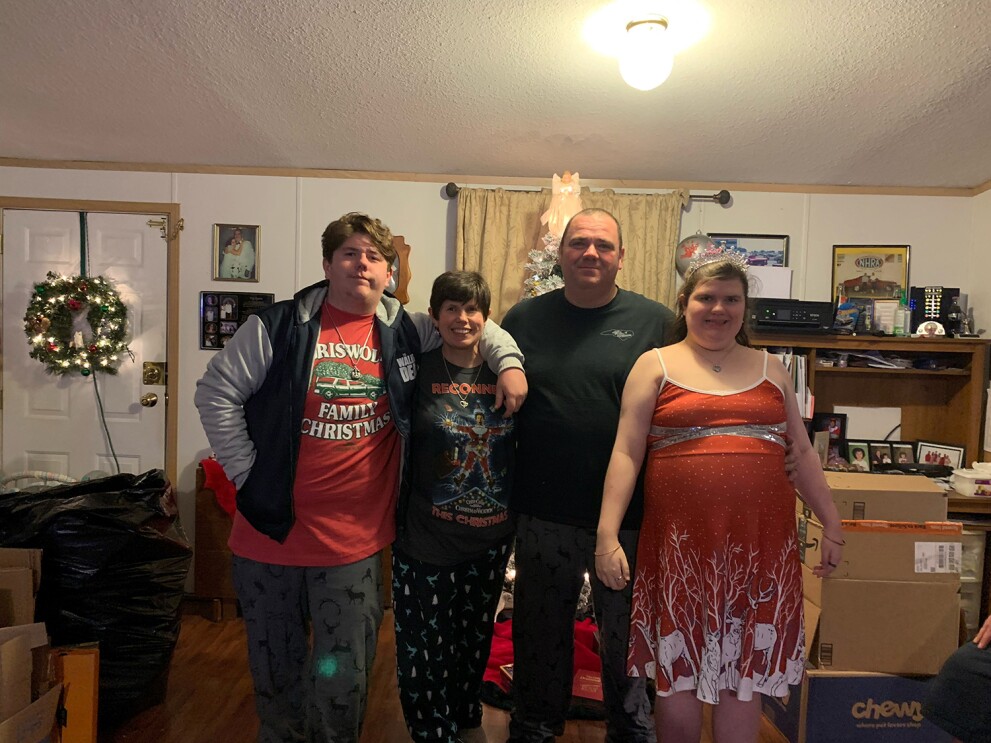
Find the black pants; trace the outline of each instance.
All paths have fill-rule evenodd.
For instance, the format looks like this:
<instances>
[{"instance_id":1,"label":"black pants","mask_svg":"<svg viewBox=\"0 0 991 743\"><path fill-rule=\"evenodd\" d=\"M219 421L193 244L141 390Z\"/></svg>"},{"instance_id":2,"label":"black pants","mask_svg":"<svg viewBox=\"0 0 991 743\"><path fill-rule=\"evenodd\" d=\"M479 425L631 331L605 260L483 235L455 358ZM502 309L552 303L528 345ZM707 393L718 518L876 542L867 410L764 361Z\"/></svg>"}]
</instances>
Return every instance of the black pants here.
<instances>
[{"instance_id":1,"label":"black pants","mask_svg":"<svg viewBox=\"0 0 991 743\"><path fill-rule=\"evenodd\" d=\"M611 591L596 578L594 566L595 529L557 524L522 515L518 522L516 549L516 571L513 618L514 667L513 688L514 707L510 725L510 743L544 743L563 733L572 690L575 612L586 571L589 575L599 639L608 743L654 743L655 737L645 679L626 676L626 662L629 633L632 580L623 591ZM634 572L638 531L621 531L619 538Z\"/></svg>"},{"instance_id":2,"label":"black pants","mask_svg":"<svg viewBox=\"0 0 991 743\"><path fill-rule=\"evenodd\" d=\"M991 743L991 647L982 649L972 642L967 642L954 653L944 664L940 672L932 681L923 704L923 714L931 722L965 743Z\"/></svg>"},{"instance_id":3,"label":"black pants","mask_svg":"<svg viewBox=\"0 0 991 743\"><path fill-rule=\"evenodd\" d=\"M400 699L407 727L414 741L438 741L456 743L458 731L481 726L481 686L491 647L495 611L500 597L512 541L512 537L490 548L482 557L451 566L438 566L415 560L395 549L393 553L393 596L395 619L397 668Z\"/></svg>"}]
</instances>

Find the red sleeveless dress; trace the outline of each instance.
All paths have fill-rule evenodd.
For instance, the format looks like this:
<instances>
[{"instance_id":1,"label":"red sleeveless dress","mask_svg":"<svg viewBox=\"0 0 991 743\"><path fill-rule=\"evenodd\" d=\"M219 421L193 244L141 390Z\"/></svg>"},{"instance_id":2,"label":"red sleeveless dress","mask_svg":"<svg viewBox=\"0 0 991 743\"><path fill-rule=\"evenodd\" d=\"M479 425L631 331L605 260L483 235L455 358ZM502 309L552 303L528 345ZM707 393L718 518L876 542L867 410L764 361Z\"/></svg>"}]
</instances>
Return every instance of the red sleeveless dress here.
<instances>
[{"instance_id":1,"label":"red sleeveless dress","mask_svg":"<svg viewBox=\"0 0 991 743\"><path fill-rule=\"evenodd\" d=\"M657 401L648 442L644 513L639 543L633 592L628 668L631 675L655 678L659 696L692 689L704 702L717 703L719 689L734 690L741 701L750 700L754 692L784 697L788 686L801 683L804 666L803 598L795 513L795 491L784 470L786 415L782 390L766 377L767 354L762 377L748 388L731 392L697 390L665 377Z\"/></svg>"}]
</instances>

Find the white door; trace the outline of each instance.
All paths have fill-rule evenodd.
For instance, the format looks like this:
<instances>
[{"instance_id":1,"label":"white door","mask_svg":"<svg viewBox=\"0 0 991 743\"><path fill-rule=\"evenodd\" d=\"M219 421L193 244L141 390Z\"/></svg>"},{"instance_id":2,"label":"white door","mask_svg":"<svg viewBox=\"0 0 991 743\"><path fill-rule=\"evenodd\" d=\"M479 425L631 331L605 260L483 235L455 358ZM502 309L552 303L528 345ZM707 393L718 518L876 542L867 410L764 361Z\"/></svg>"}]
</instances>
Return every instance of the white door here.
<instances>
[{"instance_id":1,"label":"white door","mask_svg":"<svg viewBox=\"0 0 991 743\"><path fill-rule=\"evenodd\" d=\"M33 470L58 473L77 479L92 471L138 473L165 466L165 384L143 384L142 362L166 360L167 244L158 228L148 227L149 215L89 213L85 275L109 278L127 307L129 347L135 357L123 356L116 375L103 374L55 376L47 373L42 363L30 357L23 321L30 296L49 271L68 276L82 273L80 215L76 212L3 210L3 370L2 469L8 474ZM143 406L140 399L148 393L158 396L155 406ZM86 333L85 307L74 327Z\"/></svg>"}]
</instances>

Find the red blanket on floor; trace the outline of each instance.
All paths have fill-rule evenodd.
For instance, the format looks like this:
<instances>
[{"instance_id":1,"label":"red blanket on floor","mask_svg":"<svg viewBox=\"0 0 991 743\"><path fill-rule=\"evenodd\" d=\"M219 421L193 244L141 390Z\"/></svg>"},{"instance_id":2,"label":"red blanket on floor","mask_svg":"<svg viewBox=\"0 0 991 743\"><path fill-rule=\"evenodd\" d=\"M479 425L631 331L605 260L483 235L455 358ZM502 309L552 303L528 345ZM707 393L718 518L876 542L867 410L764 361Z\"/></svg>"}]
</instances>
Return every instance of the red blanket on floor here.
<instances>
[{"instance_id":1,"label":"red blanket on floor","mask_svg":"<svg viewBox=\"0 0 991 743\"><path fill-rule=\"evenodd\" d=\"M482 681L492 682L504 690L507 690L506 678L499 667L513 663L512 620L506 620L495 624L489 660ZM595 634L597 627L591 619L575 622L574 629L575 640L574 647L574 671L585 670L601 673L601 666Z\"/></svg>"}]
</instances>

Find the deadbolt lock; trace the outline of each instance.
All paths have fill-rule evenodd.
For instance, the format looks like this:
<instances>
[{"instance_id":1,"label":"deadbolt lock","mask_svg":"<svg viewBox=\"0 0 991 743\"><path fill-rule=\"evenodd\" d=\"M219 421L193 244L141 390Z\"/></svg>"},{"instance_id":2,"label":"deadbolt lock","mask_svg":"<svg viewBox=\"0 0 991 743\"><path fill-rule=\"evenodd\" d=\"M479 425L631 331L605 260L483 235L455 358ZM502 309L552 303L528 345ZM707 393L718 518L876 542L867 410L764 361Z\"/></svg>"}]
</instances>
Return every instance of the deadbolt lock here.
<instances>
[{"instance_id":1,"label":"deadbolt lock","mask_svg":"<svg viewBox=\"0 0 991 743\"><path fill-rule=\"evenodd\" d=\"M142 380L144 385L165 385L166 381L166 366L165 362L151 362L145 361L142 366Z\"/></svg>"}]
</instances>

